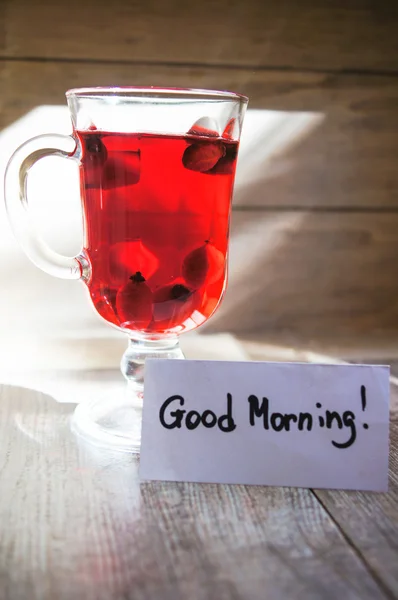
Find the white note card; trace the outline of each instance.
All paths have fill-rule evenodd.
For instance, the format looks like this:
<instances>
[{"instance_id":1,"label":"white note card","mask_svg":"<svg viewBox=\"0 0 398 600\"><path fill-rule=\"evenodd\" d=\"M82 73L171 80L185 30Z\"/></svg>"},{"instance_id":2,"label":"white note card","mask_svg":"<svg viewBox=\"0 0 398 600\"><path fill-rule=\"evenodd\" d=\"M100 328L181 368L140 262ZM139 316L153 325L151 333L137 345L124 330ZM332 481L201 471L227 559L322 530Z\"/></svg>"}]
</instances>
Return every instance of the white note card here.
<instances>
[{"instance_id":1,"label":"white note card","mask_svg":"<svg viewBox=\"0 0 398 600\"><path fill-rule=\"evenodd\" d=\"M141 479L263 485L386 491L388 486L389 412L389 367L384 366L175 360L153 359L146 363L140 467Z\"/></svg>"}]
</instances>

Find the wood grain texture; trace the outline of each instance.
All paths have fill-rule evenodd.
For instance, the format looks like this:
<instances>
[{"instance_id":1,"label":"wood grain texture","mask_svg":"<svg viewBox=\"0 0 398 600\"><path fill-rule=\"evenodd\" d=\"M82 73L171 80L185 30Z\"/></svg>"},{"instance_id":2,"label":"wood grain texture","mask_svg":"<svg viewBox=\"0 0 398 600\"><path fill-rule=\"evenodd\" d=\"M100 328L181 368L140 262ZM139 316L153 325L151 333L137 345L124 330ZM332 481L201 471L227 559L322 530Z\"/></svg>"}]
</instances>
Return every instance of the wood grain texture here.
<instances>
[{"instance_id":1,"label":"wood grain texture","mask_svg":"<svg viewBox=\"0 0 398 600\"><path fill-rule=\"evenodd\" d=\"M264 341L270 333L278 340L289 334L304 347L310 342L341 336L355 340L357 335L367 335L370 340L375 333L397 331L398 315L398 290L395 276L398 252L398 214L345 214L285 213L252 211L254 212L234 212L232 220L232 236L230 260L231 274L224 304L208 324L209 331L262 332Z\"/></svg>"},{"instance_id":2,"label":"wood grain texture","mask_svg":"<svg viewBox=\"0 0 398 600\"><path fill-rule=\"evenodd\" d=\"M303 339L285 331L264 332L260 331L240 334L239 339L245 350L254 360L263 360L265 348L273 361L311 361L327 356L340 361L359 363L391 365L391 375L398 376L398 356L397 333L388 329L383 331L373 330L370 334L360 330L354 337L349 332L345 335L334 336L332 331L329 339L325 336L315 336L310 340Z\"/></svg>"},{"instance_id":3,"label":"wood grain texture","mask_svg":"<svg viewBox=\"0 0 398 600\"><path fill-rule=\"evenodd\" d=\"M205 0L190 4L182 0L171 0L166 4L160 0L155 0L150 3L134 0L116 0L111 4L102 0L71 0L67 3L21 0L3 0L7 6L6 17L7 38L6 55L25 57L30 56L50 58L81 58L129 61L157 61L260 66L314 69L353 69L394 71L398 69L398 47L397 34L398 13L396 3L385 0L372 4L365 0L333 1L325 0L305 0L298 3L293 0L272 1L250 0L244 3L234 0Z\"/></svg>"},{"instance_id":4,"label":"wood grain texture","mask_svg":"<svg viewBox=\"0 0 398 600\"><path fill-rule=\"evenodd\" d=\"M6 7L4 2L0 3L0 56L4 55L4 54L6 50Z\"/></svg>"},{"instance_id":5,"label":"wood grain texture","mask_svg":"<svg viewBox=\"0 0 398 600\"><path fill-rule=\"evenodd\" d=\"M51 397L17 387L1 386L0 391L0 523L0 600L70 600L140 599L157 600L195 599L277 600L281 598L319 600L343 597L349 600L388 598L379 584L310 491L276 488L138 482L138 462L129 456L89 446L73 437L68 427L73 405L56 403Z\"/></svg>"},{"instance_id":6,"label":"wood grain texture","mask_svg":"<svg viewBox=\"0 0 398 600\"><path fill-rule=\"evenodd\" d=\"M261 333L263 340L275 340L281 344L289 337L302 348L322 346L323 340L346 338L354 343L359 336L376 348L376 336L390 336L391 346L396 348L398 321L398 281L395 274L398 254L398 215L274 212L256 211L250 212L234 211L232 217L229 281L225 299L217 312L200 330L204 332ZM25 336L28 321L30 335L39 341L52 332L68 335L96 332L101 328L105 332L109 326L98 318L90 305L84 284L51 278L28 262L15 242L5 248L7 259L1 266L2 279L7 282L7 293L0 295L0 330ZM63 239L72 237L73 231L65 229L63 223L54 222L53 233ZM28 289L29 303L25 302Z\"/></svg>"},{"instance_id":7,"label":"wood grain texture","mask_svg":"<svg viewBox=\"0 0 398 600\"><path fill-rule=\"evenodd\" d=\"M219 68L89 64L85 63L29 62L0 61L0 81L2 92L0 100L0 127L5 127L37 106L45 104L65 104L64 92L67 88L91 85L153 85L218 88L230 89L250 95L250 107L265 110L261 118L267 123L264 138L253 142L239 167L235 198L235 204L246 206L291 207L340 207L389 208L398 206L398 172L396 168L398 117L398 79L391 77L291 73L280 71L268 72ZM306 114L306 126L301 119L303 110Z\"/></svg>"},{"instance_id":8,"label":"wood grain texture","mask_svg":"<svg viewBox=\"0 0 398 600\"><path fill-rule=\"evenodd\" d=\"M395 417L391 424L390 435L390 467L389 490L388 494L373 494L318 490L315 493L327 510L358 549L361 555L370 566L373 572L378 574L392 597L398 597L398 515L397 511L398 501L398 416L395 412ZM398 388L393 386L393 401L398 402Z\"/></svg>"}]
</instances>

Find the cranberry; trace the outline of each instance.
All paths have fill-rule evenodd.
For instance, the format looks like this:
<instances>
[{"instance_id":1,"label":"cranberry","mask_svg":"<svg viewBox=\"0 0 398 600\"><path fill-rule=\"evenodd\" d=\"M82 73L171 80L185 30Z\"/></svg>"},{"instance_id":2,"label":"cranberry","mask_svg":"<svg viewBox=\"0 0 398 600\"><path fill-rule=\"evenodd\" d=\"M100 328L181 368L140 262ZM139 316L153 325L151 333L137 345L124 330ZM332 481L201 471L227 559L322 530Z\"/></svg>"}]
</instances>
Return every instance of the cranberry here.
<instances>
[{"instance_id":1,"label":"cranberry","mask_svg":"<svg viewBox=\"0 0 398 600\"><path fill-rule=\"evenodd\" d=\"M203 245L189 253L185 258L182 265L182 274L188 285L196 288L202 286L206 280L208 284L214 283L223 276L225 265L225 258L222 252L217 249L208 239Z\"/></svg>"},{"instance_id":2,"label":"cranberry","mask_svg":"<svg viewBox=\"0 0 398 600\"><path fill-rule=\"evenodd\" d=\"M116 243L110 247L108 253L109 269L112 280L116 285L121 285L127 278L129 273L141 271L144 271L148 280L154 274L158 267L159 262L157 257L143 244L141 239Z\"/></svg>"},{"instance_id":3,"label":"cranberry","mask_svg":"<svg viewBox=\"0 0 398 600\"><path fill-rule=\"evenodd\" d=\"M195 308L196 296L194 292L184 285L180 284L171 284L162 287L155 291L153 297L153 317L154 329L159 330L167 330L182 324L186 319L190 317Z\"/></svg>"},{"instance_id":4,"label":"cranberry","mask_svg":"<svg viewBox=\"0 0 398 600\"><path fill-rule=\"evenodd\" d=\"M210 171L207 172L210 174L226 174L233 175L235 170L236 165L236 161L238 149L238 145L229 143L225 144L226 150L225 155L222 157L220 159Z\"/></svg>"},{"instance_id":5,"label":"cranberry","mask_svg":"<svg viewBox=\"0 0 398 600\"><path fill-rule=\"evenodd\" d=\"M86 149L86 160L92 163L99 164L104 164L107 158L107 152L106 148L99 135L91 135L86 137L85 151Z\"/></svg>"},{"instance_id":6,"label":"cranberry","mask_svg":"<svg viewBox=\"0 0 398 600\"><path fill-rule=\"evenodd\" d=\"M140 271L137 271L122 288L119 289L116 299L116 310L121 324L132 325L134 329L146 329L152 318L152 293Z\"/></svg>"},{"instance_id":7,"label":"cranberry","mask_svg":"<svg viewBox=\"0 0 398 600\"><path fill-rule=\"evenodd\" d=\"M212 169L225 154L225 145L219 141L212 142L196 142L187 147L183 153L182 162L185 167L190 170L204 173Z\"/></svg>"},{"instance_id":8,"label":"cranberry","mask_svg":"<svg viewBox=\"0 0 398 600\"><path fill-rule=\"evenodd\" d=\"M86 188L96 188L99 186L101 179L101 174L103 166L107 159L107 150L99 135L95 135L89 134L84 139L83 155L82 162L83 166L84 182Z\"/></svg>"}]
</instances>

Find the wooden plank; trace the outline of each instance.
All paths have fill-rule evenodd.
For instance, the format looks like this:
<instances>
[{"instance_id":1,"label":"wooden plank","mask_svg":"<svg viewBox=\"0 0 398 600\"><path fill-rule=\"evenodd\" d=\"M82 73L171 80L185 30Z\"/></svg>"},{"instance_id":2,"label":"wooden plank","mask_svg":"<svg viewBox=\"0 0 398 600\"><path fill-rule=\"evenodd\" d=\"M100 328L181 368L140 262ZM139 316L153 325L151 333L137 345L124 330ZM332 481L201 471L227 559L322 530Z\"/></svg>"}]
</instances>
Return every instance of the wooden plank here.
<instances>
[{"instance_id":1,"label":"wooden plank","mask_svg":"<svg viewBox=\"0 0 398 600\"><path fill-rule=\"evenodd\" d=\"M200 328L202 332L260 333L263 340L283 345L291 343L300 348L314 350L326 341L346 339L354 343L359 338L376 347L378 337L389 336L392 346L398 335L398 281L395 275L398 252L398 215L274 212L260 211L248 212L234 211L232 221L229 283L224 302L208 323ZM99 320L89 304L84 285L52 278L38 270L25 259L11 236L5 218L0 219L3 254L7 259L0 267L3 281L7 281L7 293L0 296L0 330L27 337L25 324L29 322L29 335L37 340L47 337L49 332L96 334L102 327L104 333L109 327ZM52 240L58 239L57 248L77 247L78 232L53 219ZM29 289L29 302L25 301Z\"/></svg>"},{"instance_id":2,"label":"wooden plank","mask_svg":"<svg viewBox=\"0 0 398 600\"><path fill-rule=\"evenodd\" d=\"M390 469L389 492L385 494L355 493L351 492L317 490L315 493L335 521L353 543L374 574L383 581L391 596L395 598L398 596L398 575L397 562L398 540L398 422L397 415L391 424L390 437ZM395 405L398 401L398 390L394 385Z\"/></svg>"},{"instance_id":3,"label":"wooden plank","mask_svg":"<svg viewBox=\"0 0 398 600\"><path fill-rule=\"evenodd\" d=\"M398 129L398 82L396 78L384 77L290 73L279 71L268 72L190 67L174 67L89 64L85 63L25 62L0 61L0 80L2 92L0 100L0 127L8 125L36 106L44 104L65 104L64 91L69 87L92 85L155 85L219 88L228 88L248 94L251 100L250 107L267 111L259 115L264 128L264 139L247 138L247 148L242 154L237 180L235 204L245 206L292 207L340 207L389 208L398 206L398 174L395 158L398 154L398 139L395 133Z\"/></svg>"},{"instance_id":4,"label":"wooden plank","mask_svg":"<svg viewBox=\"0 0 398 600\"><path fill-rule=\"evenodd\" d=\"M390 361L385 364L390 364L391 372L391 373L398 381L398 361L396 360L391 361L390 359Z\"/></svg>"},{"instance_id":5,"label":"wooden plank","mask_svg":"<svg viewBox=\"0 0 398 600\"><path fill-rule=\"evenodd\" d=\"M398 67L398 45L397 34L398 13L396 3L384 0L371 4L365 0L337 1L305 0L299 3L292 0L265 2L261 0L250 0L243 2L224 0L204 0L194 3L178 0L169 1L155 0L147 4L136 1L115 0L111 3L95 0L71 0L66 4L55 2L32 2L28 0L7 0L7 56L33 57L83 58L130 61L152 61L261 66L313 69L350 69L396 71Z\"/></svg>"},{"instance_id":6,"label":"wooden plank","mask_svg":"<svg viewBox=\"0 0 398 600\"><path fill-rule=\"evenodd\" d=\"M0 56L4 55L6 52L6 7L4 3L2 3L4 2L0 3Z\"/></svg>"},{"instance_id":7,"label":"wooden plank","mask_svg":"<svg viewBox=\"0 0 398 600\"><path fill-rule=\"evenodd\" d=\"M78 598L82 600L117 598L147 600L157 598L165 600L231 598L238 600L288 599L331 600L337 598L373 600L388 597L310 491L278 488L161 483L139 483L137 461L128 455L90 446L72 436L68 425L73 405L57 403L50 397L23 388L2 386L0 390L0 520L2 524L0 550L0 599L5 600L41 600Z\"/></svg>"},{"instance_id":8,"label":"wooden plank","mask_svg":"<svg viewBox=\"0 0 398 600\"><path fill-rule=\"evenodd\" d=\"M397 335L395 331L386 330L367 332L363 330L356 332L354 336L349 334L336 336L331 331L329 337L323 334L303 341L301 335L296 337L283 330L271 332L265 332L260 330L256 332L242 332L239 336L239 340L245 350L252 360L299 361L319 362L323 360L327 362L342 361L363 364L374 364L391 365L391 377L398 377L398 352ZM398 397L395 408L398 413Z\"/></svg>"},{"instance_id":9,"label":"wooden plank","mask_svg":"<svg viewBox=\"0 0 398 600\"><path fill-rule=\"evenodd\" d=\"M271 213L254 211L250 213L234 213L232 221L231 275L225 300L220 310L208 325L210 331L232 330L234 332L263 331L265 341L270 333L275 340L289 335L304 349L313 340L340 336L355 339L358 334L370 336L376 331L397 335L398 315L396 269L398 250L398 214L359 214Z\"/></svg>"}]
</instances>

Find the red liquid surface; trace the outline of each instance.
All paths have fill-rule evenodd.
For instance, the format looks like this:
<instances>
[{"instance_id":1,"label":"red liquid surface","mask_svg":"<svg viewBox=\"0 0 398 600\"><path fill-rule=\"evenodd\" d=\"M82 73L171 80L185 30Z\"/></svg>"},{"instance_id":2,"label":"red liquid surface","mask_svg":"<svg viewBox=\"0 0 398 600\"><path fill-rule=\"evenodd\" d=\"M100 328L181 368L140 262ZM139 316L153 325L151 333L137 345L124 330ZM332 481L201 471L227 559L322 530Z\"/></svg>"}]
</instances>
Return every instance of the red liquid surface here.
<instances>
[{"instance_id":1,"label":"red liquid surface","mask_svg":"<svg viewBox=\"0 0 398 600\"><path fill-rule=\"evenodd\" d=\"M178 332L193 329L205 321L214 311L222 296L225 286L230 206L238 146L237 142L198 135L176 136L145 134L123 134L94 131L77 131L82 147L81 183L85 221L85 250L92 267L92 277L87 283L96 311L110 323L128 330L152 333Z\"/></svg>"}]
</instances>

